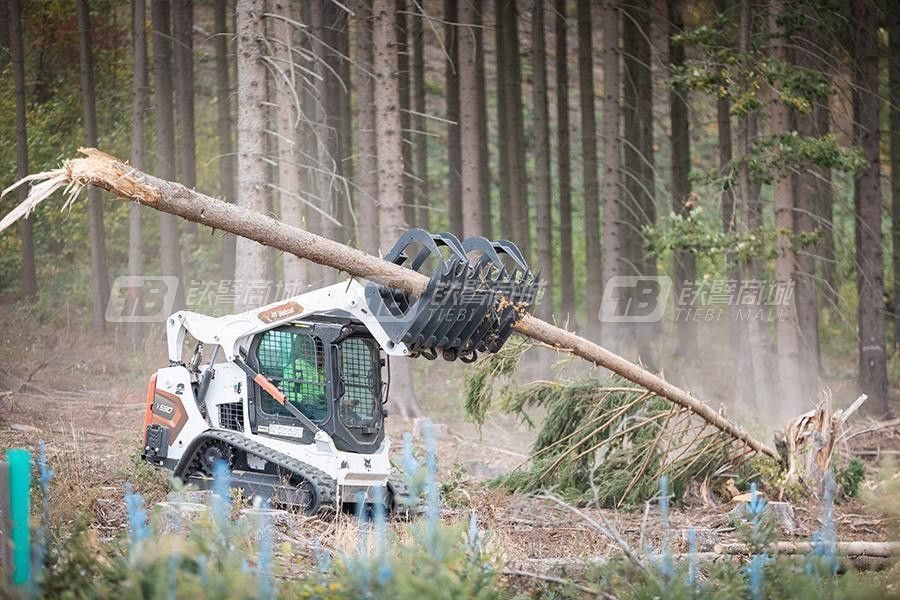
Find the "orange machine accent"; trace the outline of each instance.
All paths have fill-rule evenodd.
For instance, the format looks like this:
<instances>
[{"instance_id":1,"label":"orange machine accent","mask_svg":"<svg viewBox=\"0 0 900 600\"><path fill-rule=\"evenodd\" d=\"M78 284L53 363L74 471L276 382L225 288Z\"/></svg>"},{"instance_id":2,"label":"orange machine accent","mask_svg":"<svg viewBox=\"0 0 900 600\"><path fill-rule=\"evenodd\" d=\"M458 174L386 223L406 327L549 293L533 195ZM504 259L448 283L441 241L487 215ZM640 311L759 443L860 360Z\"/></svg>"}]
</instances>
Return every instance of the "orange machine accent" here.
<instances>
[{"instance_id":1,"label":"orange machine accent","mask_svg":"<svg viewBox=\"0 0 900 600\"><path fill-rule=\"evenodd\" d=\"M157 375L155 372L151 377L148 384L144 425L142 435L143 445L146 445L146 431L151 422L153 405L154 403L157 379Z\"/></svg>"},{"instance_id":2,"label":"orange machine accent","mask_svg":"<svg viewBox=\"0 0 900 600\"><path fill-rule=\"evenodd\" d=\"M254 380L261 388L267 392L278 402L282 405L284 405L286 401L286 395L280 390L261 373L256 375Z\"/></svg>"}]
</instances>

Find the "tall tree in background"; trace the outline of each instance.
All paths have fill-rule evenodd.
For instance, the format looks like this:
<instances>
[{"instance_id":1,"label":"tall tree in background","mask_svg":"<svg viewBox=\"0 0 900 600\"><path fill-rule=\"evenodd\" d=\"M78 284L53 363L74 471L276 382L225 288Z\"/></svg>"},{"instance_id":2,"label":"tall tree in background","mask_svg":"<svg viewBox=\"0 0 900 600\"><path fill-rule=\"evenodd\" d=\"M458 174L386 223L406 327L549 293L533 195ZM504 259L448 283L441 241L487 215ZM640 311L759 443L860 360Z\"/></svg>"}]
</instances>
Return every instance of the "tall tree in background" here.
<instances>
[{"instance_id":1,"label":"tall tree in background","mask_svg":"<svg viewBox=\"0 0 900 600\"><path fill-rule=\"evenodd\" d=\"M481 202L481 232L486 238L493 239L492 213L491 202L491 184L487 100L487 87L485 71L485 63L483 15L484 4L476 2L475 11L475 25L473 29L475 40L476 66L476 86L478 117L479 167Z\"/></svg>"},{"instance_id":2,"label":"tall tree in background","mask_svg":"<svg viewBox=\"0 0 900 600\"><path fill-rule=\"evenodd\" d=\"M795 256L792 239L794 228L794 191L792 178L788 174L777 173L773 183L773 197L774 223L776 231L775 285L784 289L793 284L795 267ZM790 297L782 307L782 313L776 324L776 349L780 395L789 401L777 403L781 410L792 410L796 401L802 397L800 378L799 346L795 300ZM769 0L769 12L770 54L777 62L787 64L786 38L781 22L784 12L783 0ZM776 82L770 90L771 98L770 114L772 135L788 135L791 131L791 109L780 99L781 82ZM779 414L780 420L789 419L792 414Z\"/></svg>"},{"instance_id":3,"label":"tall tree in background","mask_svg":"<svg viewBox=\"0 0 900 600\"><path fill-rule=\"evenodd\" d=\"M553 247L551 181L551 164L549 116L547 101L547 84L544 21L545 10L543 0L535 2L532 9L532 55L531 60L533 72L532 90L533 94L533 114L535 137L535 174L536 224L538 263L543 280L551 284L544 287L543 299L538 308L538 314L547 321L553 312Z\"/></svg>"},{"instance_id":4,"label":"tall tree in background","mask_svg":"<svg viewBox=\"0 0 900 600\"><path fill-rule=\"evenodd\" d=\"M219 193L226 201L235 202L235 158L233 154L231 96L228 50L229 33L227 24L228 0L214 0L214 25L215 29L214 42L216 80L217 135L218 147ZM231 234L224 234L223 240L222 261L223 279L232 279L234 275L236 237Z\"/></svg>"},{"instance_id":5,"label":"tall tree in background","mask_svg":"<svg viewBox=\"0 0 900 600\"><path fill-rule=\"evenodd\" d=\"M672 211L686 218L692 211L690 173L691 157L689 113L687 99L688 90L674 81L670 91L670 139L672 162ZM682 0L669 0L668 5L669 37L669 66L672 73L683 67L685 60L685 50L683 44L678 43L672 39L683 31ZM675 251L674 262L674 298L680 298L685 282L694 282L696 275L695 258L692 252L686 249L680 249ZM677 324L678 346L686 353L690 353L694 347L693 330L689 322L679 320Z\"/></svg>"},{"instance_id":6,"label":"tall tree in background","mask_svg":"<svg viewBox=\"0 0 900 600\"><path fill-rule=\"evenodd\" d=\"M5 68L10 59L10 23L9 19L10 15L9 4L9 0L0 0L0 69Z\"/></svg>"},{"instance_id":7,"label":"tall tree in background","mask_svg":"<svg viewBox=\"0 0 900 600\"><path fill-rule=\"evenodd\" d=\"M396 2L392 0L373 0L373 39L375 80L374 94L377 159L378 163L378 193L380 213L380 240L383 251L389 249L405 230L402 200L403 177L404 173L400 116L395 33ZM415 396L410 370L409 361L401 360L392 364L392 398L401 416L411 418L421 415L422 411Z\"/></svg>"},{"instance_id":8,"label":"tall tree in background","mask_svg":"<svg viewBox=\"0 0 900 600\"><path fill-rule=\"evenodd\" d=\"M603 197L604 217L603 240L603 278L606 283L611 278L625 273L624 238L622 215L621 167L619 135L621 119L620 25L621 13L621 0L605 0L603 4L602 36L603 40L603 83L604 87L602 136L603 142ZM615 323L607 323L604 332L604 344L614 352L619 348L619 329Z\"/></svg>"},{"instance_id":9,"label":"tall tree in background","mask_svg":"<svg viewBox=\"0 0 900 600\"><path fill-rule=\"evenodd\" d=\"M568 80L568 30L565 0L554 0L555 24L555 59L557 104L556 104L558 185L559 211L560 285L561 290L560 305L560 313L563 321L574 317L575 305L573 246L572 231L571 174Z\"/></svg>"},{"instance_id":10,"label":"tall tree in background","mask_svg":"<svg viewBox=\"0 0 900 600\"><path fill-rule=\"evenodd\" d=\"M411 86L409 32L407 14L407 0L397 0L397 29L398 67L401 127L403 134L403 141L402 148L406 172L403 181L404 215L407 227L416 227L415 190L413 179L409 175L412 170L412 143L410 130Z\"/></svg>"},{"instance_id":11,"label":"tall tree in background","mask_svg":"<svg viewBox=\"0 0 900 600\"><path fill-rule=\"evenodd\" d=\"M109 290L102 198L99 188L90 187L88 191L89 234L91 251L92 324L95 330L102 331L105 327L105 316ZM87 0L78 0L77 10L80 38L80 58L83 105L83 121L86 147L98 147L92 48L90 25L90 8Z\"/></svg>"},{"instance_id":12,"label":"tall tree in background","mask_svg":"<svg viewBox=\"0 0 900 600\"><path fill-rule=\"evenodd\" d=\"M131 151L130 162L136 169L145 170L144 157L144 116L147 106L148 83L146 35L146 0L132 0L132 51L133 63ZM143 275L144 269L142 218L143 206L133 202L129 208L128 274L134 277ZM132 347L137 347L140 339L141 328L138 322L129 322L128 327L128 335ZM141 299L138 293L130 301L140 303Z\"/></svg>"},{"instance_id":13,"label":"tall tree in background","mask_svg":"<svg viewBox=\"0 0 900 600\"><path fill-rule=\"evenodd\" d=\"M809 396L817 390L819 370L819 352L817 286L815 249L805 247L798 247L795 254L794 296L797 314L800 388ZM815 165L793 175L794 195L794 233L798 235L811 235L825 227L816 222L817 204L820 194L824 196L826 186L830 187L830 174L827 169ZM816 31L816 23L804 23L802 27L798 27L794 37L793 52L794 61L798 67L814 72L827 73L827 66L824 60L818 58L821 40ZM826 123L828 95L816 99L808 113L796 113L797 132L801 137L808 138L825 135L828 131L821 128L821 113L825 112Z\"/></svg>"},{"instance_id":14,"label":"tall tree in background","mask_svg":"<svg viewBox=\"0 0 900 600\"><path fill-rule=\"evenodd\" d=\"M524 129L523 103L520 50L518 30L518 11L517 0L505 0L505 6L502 12L502 17L505 21L503 30L506 53L504 67L506 71L504 81L506 88L504 114L508 120L506 128L506 141L509 145L507 156L510 186L509 190L511 212L502 217L511 221L513 239L526 258L531 258L530 228L525 150L526 145Z\"/></svg>"},{"instance_id":15,"label":"tall tree in background","mask_svg":"<svg viewBox=\"0 0 900 600\"><path fill-rule=\"evenodd\" d=\"M10 51L13 68L16 106L16 128L17 174L20 179L29 175L26 117L26 89L24 67L24 49L22 23L22 0L9 0ZM22 291L25 296L34 296L37 291L37 278L36 274L32 219L29 217L19 220L19 234L21 246L21 265ZM27 196L29 188L26 184L19 187L19 201L24 202Z\"/></svg>"},{"instance_id":16,"label":"tall tree in background","mask_svg":"<svg viewBox=\"0 0 900 600\"><path fill-rule=\"evenodd\" d=\"M266 161L266 69L262 60L265 41L265 30L263 18L265 0L236 0L237 24L237 64L238 70L237 89L238 99L237 142L238 204L261 213L265 212L267 200L268 167ZM242 282L269 281L272 277L267 247L247 239L240 237L237 241L235 279ZM235 310L244 310L252 307L239 305Z\"/></svg>"},{"instance_id":17,"label":"tall tree in background","mask_svg":"<svg viewBox=\"0 0 900 600\"><path fill-rule=\"evenodd\" d=\"M460 98L458 64L459 66L458 45L458 0L444 0L443 4L445 40L444 45L446 53L445 62L445 92L446 100L448 175L448 225L451 232L460 236L463 229L463 219L461 166L461 133L459 124L460 118Z\"/></svg>"},{"instance_id":18,"label":"tall tree in background","mask_svg":"<svg viewBox=\"0 0 900 600\"><path fill-rule=\"evenodd\" d=\"M480 136L477 79L477 48L474 30L477 18L477 10L474 0L461 0L459 15L459 28L457 32L458 78L459 86L462 200L463 226L462 233L466 238L483 234L481 179Z\"/></svg>"},{"instance_id":19,"label":"tall tree in background","mask_svg":"<svg viewBox=\"0 0 900 600\"><path fill-rule=\"evenodd\" d=\"M299 104L296 93L297 84L293 64L293 22L295 18L292 9L292 3L288 0L274 0L273 11L277 16L271 20L272 30L273 58L276 68L275 92L277 107L278 189L281 220L291 225L304 227L301 203L302 193L299 144ZM284 281L289 282L306 282L306 262L296 256L283 254Z\"/></svg>"},{"instance_id":20,"label":"tall tree in background","mask_svg":"<svg viewBox=\"0 0 900 600\"><path fill-rule=\"evenodd\" d=\"M587 278L587 324L589 333L596 333L599 326L599 312L603 291L603 273L600 234L600 206L597 153L593 61L593 51L591 5L590 0L577 0L577 7L579 90L580 98L582 169Z\"/></svg>"},{"instance_id":21,"label":"tall tree in background","mask_svg":"<svg viewBox=\"0 0 900 600\"><path fill-rule=\"evenodd\" d=\"M854 3L852 10L855 46L853 70L857 141L868 164L857 176L855 182L856 228L856 246L859 342L859 386L869 398L869 410L882 414L891 413L888 400L884 330L884 317L882 257L881 211L879 104L879 68L877 11L873 0L861 0Z\"/></svg>"},{"instance_id":22,"label":"tall tree in background","mask_svg":"<svg viewBox=\"0 0 900 600\"><path fill-rule=\"evenodd\" d=\"M376 152L374 92L372 33L372 19L371 0L355 0L353 5L356 16L356 48L354 76L354 82L357 95L357 117L358 163L360 222L360 244L362 249L376 255L379 249L378 166Z\"/></svg>"},{"instance_id":23,"label":"tall tree in background","mask_svg":"<svg viewBox=\"0 0 900 600\"><path fill-rule=\"evenodd\" d=\"M892 249L893 297L892 303L894 347L900 349L900 10L887 10L887 23L889 38L888 64L889 68L889 92L890 154L892 225Z\"/></svg>"},{"instance_id":24,"label":"tall tree in background","mask_svg":"<svg viewBox=\"0 0 900 600\"><path fill-rule=\"evenodd\" d=\"M495 59L496 87L496 108L498 140L508 140L508 121L506 111L506 85L508 57L509 51L506 43L505 26L506 20L503 14L506 4L505 0L497 0L495 7ZM512 221L509 217L512 213L512 203L510 187L509 158L510 143L498 143L498 159L499 199L499 232L502 237L509 239L513 239Z\"/></svg>"},{"instance_id":25,"label":"tall tree in background","mask_svg":"<svg viewBox=\"0 0 900 600\"><path fill-rule=\"evenodd\" d=\"M415 201L417 206L416 225L430 230L430 213L428 171L428 137L426 112L425 49L425 40L423 24L424 17L420 3L416 1L413 19L412 34L413 58L413 102L415 135L413 136L414 146L416 192ZM371 45L369 45L368 53L371 53Z\"/></svg>"},{"instance_id":26,"label":"tall tree in background","mask_svg":"<svg viewBox=\"0 0 900 600\"><path fill-rule=\"evenodd\" d=\"M153 70L157 152L156 157L156 172L161 178L171 180L175 178L175 141L172 90L172 61L170 15L170 4L168 0L151 0L151 15L153 26ZM164 213L160 213L160 249L163 275L181 277L182 271L181 263L180 240L177 217ZM176 303L179 308L184 305L183 286L179 285Z\"/></svg>"},{"instance_id":27,"label":"tall tree in background","mask_svg":"<svg viewBox=\"0 0 900 600\"><path fill-rule=\"evenodd\" d=\"M179 182L191 189L195 189L197 180L196 164L194 89L193 12L193 0L177 0L172 6L173 30L174 39L175 97L177 124ZM195 234L198 227L193 223L184 223L185 231Z\"/></svg>"}]
</instances>

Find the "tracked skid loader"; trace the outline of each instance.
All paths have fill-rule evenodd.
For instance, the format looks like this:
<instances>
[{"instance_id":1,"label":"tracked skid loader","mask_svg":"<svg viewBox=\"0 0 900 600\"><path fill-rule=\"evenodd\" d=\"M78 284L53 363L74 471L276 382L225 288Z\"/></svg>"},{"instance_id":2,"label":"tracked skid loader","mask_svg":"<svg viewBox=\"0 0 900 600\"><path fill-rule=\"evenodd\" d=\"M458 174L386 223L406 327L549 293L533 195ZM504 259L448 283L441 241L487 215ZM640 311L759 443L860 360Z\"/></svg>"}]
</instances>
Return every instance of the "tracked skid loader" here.
<instances>
[{"instance_id":1,"label":"tracked skid loader","mask_svg":"<svg viewBox=\"0 0 900 600\"><path fill-rule=\"evenodd\" d=\"M384 259L431 276L425 293L418 298L375 283L352 279L247 312L216 318L182 310L167 318L168 367L159 369L149 381L143 437L143 458L156 466L171 469L181 480L207 489L216 463L222 460L232 471L232 485L243 488L246 494L270 498L273 502L298 506L310 514L356 502L362 496L370 503L380 499L392 511L406 504L404 480L392 473L389 438L385 434L391 358L417 358L474 361L481 352L496 352L506 342L516 321L534 302L540 284L513 243L476 237L461 241L454 236L410 229ZM187 334L197 341L193 356L187 363L181 359Z\"/></svg>"}]
</instances>

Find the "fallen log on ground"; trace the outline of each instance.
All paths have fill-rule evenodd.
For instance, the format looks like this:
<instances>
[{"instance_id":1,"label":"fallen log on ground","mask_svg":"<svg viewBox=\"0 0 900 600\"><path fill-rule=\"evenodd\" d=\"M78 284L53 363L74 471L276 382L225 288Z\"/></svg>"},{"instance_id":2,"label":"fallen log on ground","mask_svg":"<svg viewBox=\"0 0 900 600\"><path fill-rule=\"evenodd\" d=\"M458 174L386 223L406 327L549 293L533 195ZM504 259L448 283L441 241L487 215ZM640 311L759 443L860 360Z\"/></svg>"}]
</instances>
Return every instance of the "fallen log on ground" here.
<instances>
[{"instance_id":1,"label":"fallen log on ground","mask_svg":"<svg viewBox=\"0 0 900 600\"><path fill-rule=\"evenodd\" d=\"M248 209L210 197L179 184L149 175L97 149L80 149L86 157L66 160L61 168L32 175L4 191L5 193L26 182L34 182L26 200L0 221L0 231L31 212L35 206L58 190L64 189L67 196L65 206L70 205L84 186L94 186L169 214L237 235L317 263L418 296L423 293L429 280L426 276ZM711 425L740 441L754 451L778 459L777 452L751 435L708 405L673 384L591 341L530 315L523 315L514 328L521 334L561 351L569 352L617 374L694 413Z\"/></svg>"}]
</instances>

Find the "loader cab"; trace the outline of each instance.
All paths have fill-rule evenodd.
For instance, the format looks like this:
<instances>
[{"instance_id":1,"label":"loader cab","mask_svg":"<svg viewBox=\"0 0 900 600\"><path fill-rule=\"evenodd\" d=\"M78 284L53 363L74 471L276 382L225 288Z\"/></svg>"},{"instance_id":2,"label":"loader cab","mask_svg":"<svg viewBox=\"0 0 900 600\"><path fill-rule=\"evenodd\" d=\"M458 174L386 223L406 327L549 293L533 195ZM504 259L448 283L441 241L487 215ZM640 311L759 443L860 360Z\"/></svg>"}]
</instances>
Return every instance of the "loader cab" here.
<instances>
[{"instance_id":1,"label":"loader cab","mask_svg":"<svg viewBox=\"0 0 900 600\"><path fill-rule=\"evenodd\" d=\"M256 335L250 345L246 360L252 368L266 376L284 393L288 401L330 436L339 450L357 453L371 453L376 451L384 438L384 403L386 391L386 362L376 341L362 324L349 318L337 316L317 316L315 320L306 320L275 328ZM252 384L248 391L250 427L253 433L287 439L293 442L313 443L314 434L263 389Z\"/></svg>"}]
</instances>

